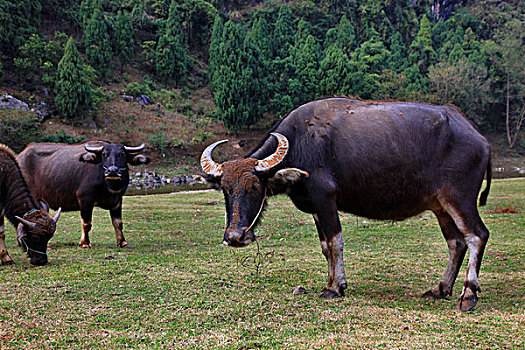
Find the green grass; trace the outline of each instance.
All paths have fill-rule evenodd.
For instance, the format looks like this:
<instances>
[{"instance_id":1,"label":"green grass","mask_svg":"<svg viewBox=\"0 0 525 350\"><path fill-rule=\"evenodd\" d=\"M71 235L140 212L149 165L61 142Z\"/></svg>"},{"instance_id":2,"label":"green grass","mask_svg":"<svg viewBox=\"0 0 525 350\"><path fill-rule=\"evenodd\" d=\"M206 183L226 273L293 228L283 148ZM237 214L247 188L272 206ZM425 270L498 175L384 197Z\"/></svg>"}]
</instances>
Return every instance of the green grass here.
<instances>
[{"instance_id":1,"label":"green grass","mask_svg":"<svg viewBox=\"0 0 525 350\"><path fill-rule=\"evenodd\" d=\"M189 349L379 349L512 349L525 347L525 179L494 181L487 206L481 208L481 214L491 233L480 275L481 293L477 307L471 312L461 313L456 310L456 300L461 290L465 269L464 265L450 300L423 300L420 295L439 282L448 260L448 250L435 218L428 212L404 222L386 222L372 221L346 214L341 215L345 240L345 262L348 284L345 298L326 301L318 298L327 278L327 263L322 255L312 218L301 212L284 196L272 198L258 231L259 244L242 249L230 249L221 245L224 222L224 204L221 192L210 192L124 197L124 235L135 250L117 249L108 212L96 208L91 236L93 251L76 248L80 235L79 213L63 213L49 255L50 263L44 267L32 267L16 244L15 233L11 226L6 233L8 250L17 265L0 267L0 349L92 349L96 348ZM311 293L293 296L292 291L300 285ZM520 213L495 213L510 206Z\"/></svg>"}]
</instances>

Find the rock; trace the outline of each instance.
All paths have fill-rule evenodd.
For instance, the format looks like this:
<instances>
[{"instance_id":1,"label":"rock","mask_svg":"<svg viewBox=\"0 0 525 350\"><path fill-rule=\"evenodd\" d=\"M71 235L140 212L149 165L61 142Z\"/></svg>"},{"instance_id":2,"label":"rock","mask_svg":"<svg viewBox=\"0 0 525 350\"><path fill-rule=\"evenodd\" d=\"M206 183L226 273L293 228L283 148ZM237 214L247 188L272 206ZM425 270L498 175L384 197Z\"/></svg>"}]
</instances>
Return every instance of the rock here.
<instances>
[{"instance_id":1,"label":"rock","mask_svg":"<svg viewBox=\"0 0 525 350\"><path fill-rule=\"evenodd\" d=\"M305 288L301 286L299 286L293 291L293 295L295 295L306 294L307 292Z\"/></svg>"},{"instance_id":2,"label":"rock","mask_svg":"<svg viewBox=\"0 0 525 350\"><path fill-rule=\"evenodd\" d=\"M14 110L29 111L29 109L28 104L6 93L0 97L0 108L4 108Z\"/></svg>"},{"instance_id":3,"label":"rock","mask_svg":"<svg viewBox=\"0 0 525 350\"><path fill-rule=\"evenodd\" d=\"M134 99L133 96L125 95L123 95L121 96L124 101L129 102L133 102Z\"/></svg>"},{"instance_id":4,"label":"rock","mask_svg":"<svg viewBox=\"0 0 525 350\"><path fill-rule=\"evenodd\" d=\"M147 105L153 104L153 102L149 96L142 94L137 97L136 100L139 104L144 106Z\"/></svg>"}]
</instances>

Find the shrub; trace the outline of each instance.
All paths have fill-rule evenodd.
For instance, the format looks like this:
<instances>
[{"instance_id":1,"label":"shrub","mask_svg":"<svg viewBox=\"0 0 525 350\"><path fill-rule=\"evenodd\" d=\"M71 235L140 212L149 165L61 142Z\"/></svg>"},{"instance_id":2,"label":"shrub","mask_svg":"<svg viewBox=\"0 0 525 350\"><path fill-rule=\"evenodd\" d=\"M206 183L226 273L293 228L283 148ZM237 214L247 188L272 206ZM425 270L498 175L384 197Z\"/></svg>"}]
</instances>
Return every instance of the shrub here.
<instances>
[{"instance_id":1,"label":"shrub","mask_svg":"<svg viewBox=\"0 0 525 350\"><path fill-rule=\"evenodd\" d=\"M66 134L66 132L62 130L54 134L50 134L44 135L42 136L37 139L38 142L50 142L61 143L72 144L81 142L85 140L85 137L81 136L80 137L76 137L72 135Z\"/></svg>"},{"instance_id":2,"label":"shrub","mask_svg":"<svg viewBox=\"0 0 525 350\"><path fill-rule=\"evenodd\" d=\"M5 144L17 153L23 150L27 144L35 140L39 133L39 123L35 114L30 112L20 111L2 110L2 114L0 116L0 143Z\"/></svg>"}]
</instances>

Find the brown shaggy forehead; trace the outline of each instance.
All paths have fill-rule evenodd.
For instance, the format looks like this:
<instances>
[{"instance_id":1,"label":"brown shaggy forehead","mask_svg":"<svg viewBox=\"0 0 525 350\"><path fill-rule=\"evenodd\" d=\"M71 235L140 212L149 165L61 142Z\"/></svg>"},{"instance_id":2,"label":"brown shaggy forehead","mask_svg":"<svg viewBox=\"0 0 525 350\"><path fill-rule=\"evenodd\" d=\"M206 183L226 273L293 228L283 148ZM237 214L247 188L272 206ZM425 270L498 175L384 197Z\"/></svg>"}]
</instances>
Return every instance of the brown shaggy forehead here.
<instances>
[{"instance_id":1,"label":"brown shaggy forehead","mask_svg":"<svg viewBox=\"0 0 525 350\"><path fill-rule=\"evenodd\" d=\"M45 210L38 210L28 214L23 217L27 220L36 224L35 228L31 231L35 234L46 236L55 232L56 228L56 223L49 215Z\"/></svg>"},{"instance_id":2,"label":"brown shaggy forehead","mask_svg":"<svg viewBox=\"0 0 525 350\"><path fill-rule=\"evenodd\" d=\"M235 190L239 190L243 189L246 190L251 189L254 184L259 182L258 177L254 173L254 169L258 162L258 160L250 158L246 158L248 159L229 161L222 164L223 170L222 185L227 188L234 187Z\"/></svg>"}]
</instances>

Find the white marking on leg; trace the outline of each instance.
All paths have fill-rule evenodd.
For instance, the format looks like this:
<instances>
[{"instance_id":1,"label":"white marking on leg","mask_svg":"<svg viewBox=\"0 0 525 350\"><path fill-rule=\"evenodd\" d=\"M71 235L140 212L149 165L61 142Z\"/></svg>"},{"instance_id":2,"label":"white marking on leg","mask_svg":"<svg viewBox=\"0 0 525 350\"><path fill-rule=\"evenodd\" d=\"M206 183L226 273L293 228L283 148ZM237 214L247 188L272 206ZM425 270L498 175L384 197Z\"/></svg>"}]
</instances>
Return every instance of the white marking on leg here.
<instances>
[{"instance_id":1,"label":"white marking on leg","mask_svg":"<svg viewBox=\"0 0 525 350\"><path fill-rule=\"evenodd\" d=\"M333 266L334 271L335 279L334 279L338 287L342 285L342 284L346 284L346 278L344 270L344 262L343 258L344 242L342 232L340 232L333 237L330 243L331 249L331 257L333 262L334 268Z\"/></svg>"},{"instance_id":2,"label":"white marking on leg","mask_svg":"<svg viewBox=\"0 0 525 350\"><path fill-rule=\"evenodd\" d=\"M469 260L467 269L467 273L466 277L465 282L472 282L476 288L479 288L479 285L477 273L477 268L480 250L482 243L481 239L467 226L463 218L459 214L452 206L448 205L446 208L446 210L453 219L456 225L460 231L463 235L467 244L469 251ZM463 289L462 296L465 295L465 286Z\"/></svg>"}]
</instances>

